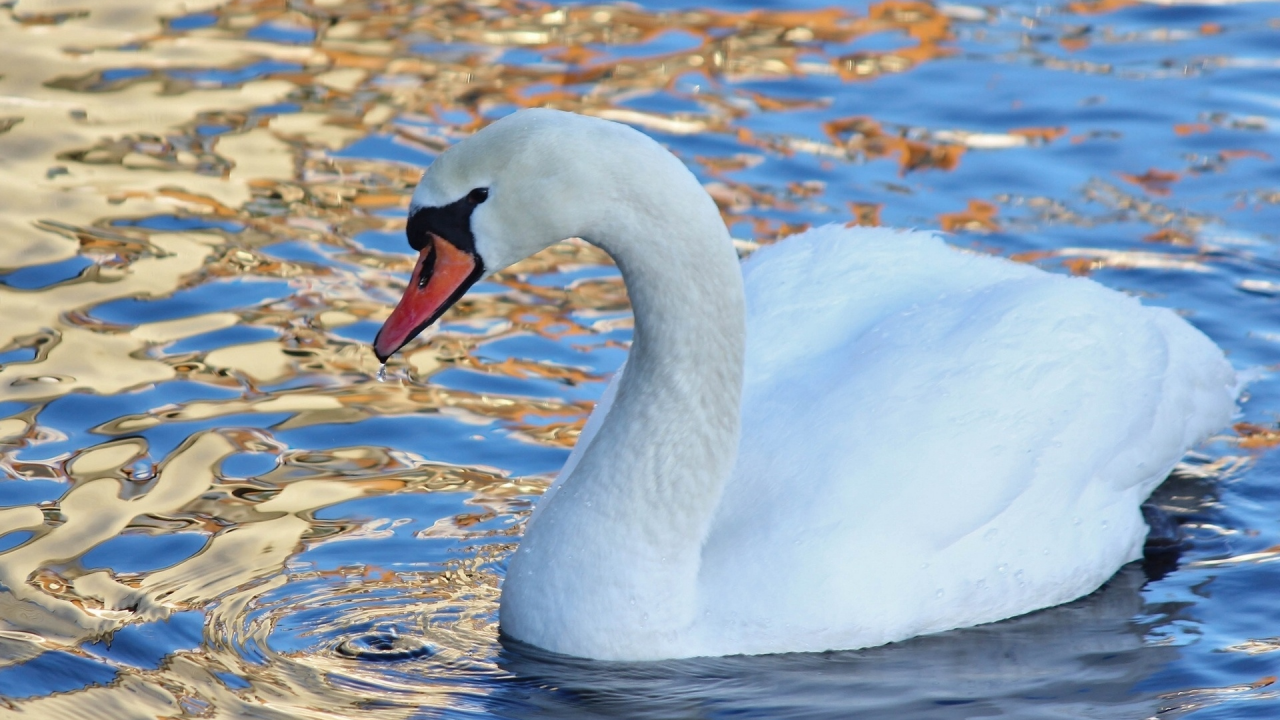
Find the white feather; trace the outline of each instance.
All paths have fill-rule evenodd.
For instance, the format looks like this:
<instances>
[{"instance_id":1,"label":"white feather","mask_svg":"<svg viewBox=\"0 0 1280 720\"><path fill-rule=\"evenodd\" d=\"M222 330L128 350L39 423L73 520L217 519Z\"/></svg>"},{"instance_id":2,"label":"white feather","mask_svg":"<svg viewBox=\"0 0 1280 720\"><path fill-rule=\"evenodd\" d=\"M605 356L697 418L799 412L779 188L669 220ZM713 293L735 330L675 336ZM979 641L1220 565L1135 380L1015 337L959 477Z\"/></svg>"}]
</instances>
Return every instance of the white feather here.
<instances>
[{"instance_id":1,"label":"white feather","mask_svg":"<svg viewBox=\"0 0 1280 720\"><path fill-rule=\"evenodd\" d=\"M1140 553L1146 529L1138 506L1188 449L1227 423L1234 411L1235 374L1215 345L1181 318L1085 279L1058 276L998 258L957 251L929 233L822 227L761 249L740 267L714 204L684 166L642 133L609 122L551 111L524 111L497 122L444 154L424 177L414 203L446 203L481 185L492 191L473 219L476 245L491 271L569 236L579 236L607 250L619 264L633 303L637 330L625 372L610 385L552 491L543 499L509 568L501 608L501 628L513 637L560 653L625 660L857 648L1010 617L1087 595Z\"/></svg>"}]
</instances>

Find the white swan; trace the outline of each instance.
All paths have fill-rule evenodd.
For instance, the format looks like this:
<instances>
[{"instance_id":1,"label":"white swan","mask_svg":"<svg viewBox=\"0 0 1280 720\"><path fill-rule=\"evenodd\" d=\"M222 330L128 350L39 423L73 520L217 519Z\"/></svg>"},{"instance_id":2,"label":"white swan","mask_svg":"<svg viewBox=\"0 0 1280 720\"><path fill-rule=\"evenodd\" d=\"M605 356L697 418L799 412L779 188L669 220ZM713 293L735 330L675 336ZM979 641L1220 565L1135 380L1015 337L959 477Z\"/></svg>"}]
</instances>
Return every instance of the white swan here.
<instances>
[{"instance_id":1,"label":"white swan","mask_svg":"<svg viewBox=\"0 0 1280 720\"><path fill-rule=\"evenodd\" d=\"M433 321L476 280L565 238L581 237L609 252L621 270L635 313L634 339L624 372L610 385L553 488L541 502L507 571L499 616L504 634L553 651L590 658L627 660L859 648L1006 618L1089 594L1141 552L1146 529L1138 506L1189 448L1226 424L1234 411L1234 374L1218 348L1181 318L1086 280L1059 276L1006 260L956 251L927 233L823 227L763 248L741 265L716 207L692 174L656 142L621 124L549 110L525 110L500 120L439 155L414 193L407 235L421 255L407 290L374 343L383 361Z\"/></svg>"}]
</instances>

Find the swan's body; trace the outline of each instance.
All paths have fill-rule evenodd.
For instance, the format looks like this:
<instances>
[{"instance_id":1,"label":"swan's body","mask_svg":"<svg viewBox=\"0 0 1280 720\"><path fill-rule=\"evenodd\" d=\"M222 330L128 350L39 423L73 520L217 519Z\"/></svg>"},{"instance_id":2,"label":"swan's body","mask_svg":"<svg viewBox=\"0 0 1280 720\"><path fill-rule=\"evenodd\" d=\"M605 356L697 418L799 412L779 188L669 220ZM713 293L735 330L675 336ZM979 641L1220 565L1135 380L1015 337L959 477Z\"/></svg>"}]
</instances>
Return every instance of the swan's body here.
<instances>
[{"instance_id":1,"label":"swan's body","mask_svg":"<svg viewBox=\"0 0 1280 720\"><path fill-rule=\"evenodd\" d=\"M687 169L650 139L622 125L550 111L525 111L498 122L438 158L415 193L418 228L432 238L422 256L452 258L444 244L463 210L477 278L566 237L583 236L616 259L632 299L637 326L628 365L607 391L555 485L542 500L508 569L500 614L504 633L553 651L596 658L637 659L858 648L1013 616L1087 595L1140 553L1146 530L1138 506L1189 448L1225 424L1234 410L1234 375L1217 347L1182 319L1086 280L1057 276L997 258L961 253L928 234L825 227L764 248L740 267L716 208ZM396 311L374 346L384 358L442 311L435 299L462 292L424 279L400 303L431 310Z\"/></svg>"}]
</instances>

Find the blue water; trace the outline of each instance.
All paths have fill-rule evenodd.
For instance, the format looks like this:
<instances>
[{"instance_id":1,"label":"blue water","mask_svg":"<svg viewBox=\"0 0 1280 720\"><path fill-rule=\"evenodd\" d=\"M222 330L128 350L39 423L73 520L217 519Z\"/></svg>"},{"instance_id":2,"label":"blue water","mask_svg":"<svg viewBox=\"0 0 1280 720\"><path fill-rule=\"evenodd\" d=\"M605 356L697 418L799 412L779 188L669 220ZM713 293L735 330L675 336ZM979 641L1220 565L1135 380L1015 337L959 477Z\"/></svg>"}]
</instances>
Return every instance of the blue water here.
<instances>
[{"instance_id":1,"label":"blue water","mask_svg":"<svg viewBox=\"0 0 1280 720\"><path fill-rule=\"evenodd\" d=\"M690 0L648 0L628 6L436 5L229 6L157 20L148 3L116 16L87 4L89 17L1 18L17 49L0 49L6 67L32 67L1 78L0 118L24 118L0 133L0 156L24 193L0 212L11 228L52 228L0 273L0 516L0 707L32 717L881 718L1276 718L1280 620L1272 589L1280 583L1280 383L1270 371L1280 351L1280 4L1172 5L1073 2L948 6L855 3L832 15L816 0L718 2L710 14ZM1176 559L1133 564L1089 598L1016 619L867 650L630 664L559 658L498 636L496 616L505 559L631 339L630 311L616 270L594 249L566 244L481 283L434 329L393 359L384 383L368 347L412 265L402 222L414 184L440 148L524 103L595 112L618 110L677 154L714 194L735 239L767 243L812 224L852 222L951 230L950 243L1088 277L1180 313L1219 344L1249 378L1238 422L1189 457L1154 499L1181 527L1185 543ZM348 657L342 643L370 637L416 639L425 653L395 662ZM157 170L137 163L160 147L218 154L212 174L183 159ZM26 51L56 46L103 71ZM760 588L787 614L786 589Z\"/></svg>"}]
</instances>

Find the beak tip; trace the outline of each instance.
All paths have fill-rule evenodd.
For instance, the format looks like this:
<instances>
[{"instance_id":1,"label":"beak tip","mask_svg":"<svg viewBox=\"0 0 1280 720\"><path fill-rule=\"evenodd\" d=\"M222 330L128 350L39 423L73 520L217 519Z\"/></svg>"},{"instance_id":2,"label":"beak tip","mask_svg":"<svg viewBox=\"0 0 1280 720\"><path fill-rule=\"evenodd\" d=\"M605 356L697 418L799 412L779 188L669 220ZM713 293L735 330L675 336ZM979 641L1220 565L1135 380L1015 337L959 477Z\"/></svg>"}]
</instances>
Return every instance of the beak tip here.
<instances>
[{"instance_id":1,"label":"beak tip","mask_svg":"<svg viewBox=\"0 0 1280 720\"><path fill-rule=\"evenodd\" d=\"M387 348L382 341L382 334L380 331L371 346L373 351L380 363L385 364L388 360L399 348Z\"/></svg>"}]
</instances>

